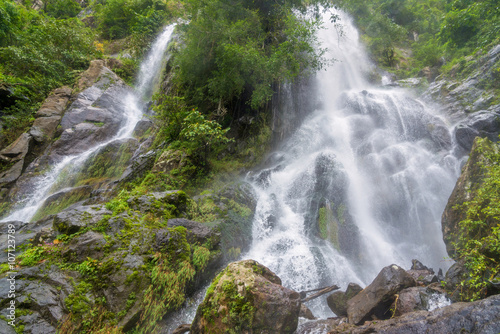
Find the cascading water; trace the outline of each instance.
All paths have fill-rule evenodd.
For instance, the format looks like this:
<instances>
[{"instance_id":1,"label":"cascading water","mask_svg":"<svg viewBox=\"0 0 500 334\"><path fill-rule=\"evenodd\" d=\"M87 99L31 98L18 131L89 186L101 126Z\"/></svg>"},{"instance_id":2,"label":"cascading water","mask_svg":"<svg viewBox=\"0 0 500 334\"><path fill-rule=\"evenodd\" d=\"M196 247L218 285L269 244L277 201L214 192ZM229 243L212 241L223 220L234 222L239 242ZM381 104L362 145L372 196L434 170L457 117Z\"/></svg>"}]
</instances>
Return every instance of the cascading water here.
<instances>
[{"instance_id":1,"label":"cascading water","mask_svg":"<svg viewBox=\"0 0 500 334\"><path fill-rule=\"evenodd\" d=\"M382 267L395 263L407 268L415 258L436 269L450 266L443 259L447 256L440 227L440 217L458 175L459 162L452 154L453 145L448 128L443 120L430 109L400 88L371 86L364 78L370 67L356 30L346 15L340 13L345 31L340 37L329 22L319 35L323 47L327 47L331 56L337 60L335 64L317 75L317 93L322 103L268 161L268 167L249 176L259 197L253 227L253 246L244 257L254 259L267 266L281 278L285 286L301 291L337 284L343 288L350 282L369 284ZM319 304L311 305L316 316L332 316L331 312Z\"/></svg>"},{"instance_id":2,"label":"cascading water","mask_svg":"<svg viewBox=\"0 0 500 334\"><path fill-rule=\"evenodd\" d=\"M57 181L63 171L66 173L77 173L82 164L92 155L111 143L131 136L137 123L142 117L142 111L146 102L150 100L155 85L155 81L159 79L163 62L165 58L165 52L176 24L171 24L165 28L153 44L149 53L141 65L136 86L136 92L131 92L122 98L125 100L123 112L125 116L125 121L115 136L111 139L94 146L76 155L63 157L49 172L38 178L34 179L33 184L33 190L27 198L17 205L17 209L8 216L2 219L3 222L18 220L26 222L30 221L47 197L65 187L57 185ZM64 178L68 178L67 174Z\"/></svg>"}]
</instances>

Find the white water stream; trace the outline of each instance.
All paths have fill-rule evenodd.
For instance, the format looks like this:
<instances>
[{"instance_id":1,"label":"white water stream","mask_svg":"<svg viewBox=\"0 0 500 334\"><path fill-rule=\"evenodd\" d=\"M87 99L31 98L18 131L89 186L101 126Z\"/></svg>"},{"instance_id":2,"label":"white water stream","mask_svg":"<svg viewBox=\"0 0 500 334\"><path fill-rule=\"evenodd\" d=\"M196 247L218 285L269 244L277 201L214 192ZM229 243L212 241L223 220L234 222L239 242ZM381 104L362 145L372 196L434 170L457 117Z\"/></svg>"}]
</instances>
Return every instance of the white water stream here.
<instances>
[{"instance_id":1,"label":"white water stream","mask_svg":"<svg viewBox=\"0 0 500 334\"><path fill-rule=\"evenodd\" d=\"M338 60L335 64L317 75L318 91L310 93L319 95L323 107L313 111L268 163L268 168L249 177L258 195L258 202L253 228L253 246L244 257L254 259L267 266L281 278L285 286L301 291L337 284L344 289L350 281L365 285L369 284L383 267L394 263L409 269L412 259L418 259L429 267L446 269L449 265L441 231L441 215L458 176L459 162L452 154L453 143L446 122L431 109L410 96L411 92L400 88L371 86L365 79L371 67L356 30L347 16L341 14L344 33L340 38L334 26L326 20L326 28L319 33L322 46L328 48L329 56ZM334 243L321 236L319 217L321 209L335 218L338 230L328 227ZM324 302L311 302L311 307L316 316L325 317L333 315Z\"/></svg>"},{"instance_id":2,"label":"white water stream","mask_svg":"<svg viewBox=\"0 0 500 334\"><path fill-rule=\"evenodd\" d=\"M125 123L113 138L105 142L99 144L78 155L65 157L42 176L36 179L33 185L33 191L22 203L18 203L17 209L8 216L0 220L4 222L17 220L26 222L30 221L37 211L48 197L61 189L54 189L53 185L57 180L63 170L68 170L78 171L78 167L82 165L91 155L97 152L102 148L115 141L131 137L135 127L138 122L142 117L142 111L146 103L150 100L155 83L155 81L159 80L166 50L176 24L171 24L165 28L153 44L149 53L141 64L136 86L136 92L127 95L123 97L125 107L123 111L125 114Z\"/></svg>"}]
</instances>

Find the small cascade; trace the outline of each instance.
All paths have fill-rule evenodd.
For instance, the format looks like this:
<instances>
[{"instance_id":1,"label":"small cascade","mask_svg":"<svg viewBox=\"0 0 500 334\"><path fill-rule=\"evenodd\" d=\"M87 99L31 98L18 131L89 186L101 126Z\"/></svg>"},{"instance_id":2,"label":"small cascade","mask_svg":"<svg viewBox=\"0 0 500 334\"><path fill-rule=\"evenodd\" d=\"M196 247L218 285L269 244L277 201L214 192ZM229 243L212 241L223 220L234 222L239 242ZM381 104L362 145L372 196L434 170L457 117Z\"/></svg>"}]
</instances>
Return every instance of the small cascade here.
<instances>
[{"instance_id":1,"label":"small cascade","mask_svg":"<svg viewBox=\"0 0 500 334\"><path fill-rule=\"evenodd\" d=\"M16 205L16 209L8 216L2 219L2 222L17 220L27 222L31 220L47 198L60 190L73 186L61 181L71 179L71 175L78 173L81 167L88 158L96 154L102 149L115 142L125 140L131 137L135 127L142 117L142 113L145 108L146 102L150 101L155 83L160 79L161 71L164 66L165 54L166 50L176 24L171 24L165 28L153 44L150 51L142 63L140 68L135 91L120 91L112 98L122 100L123 110L118 111L123 114L124 120L116 133L113 137L74 155L61 157L59 161L52 166L48 172L30 181L31 190L29 195ZM88 92L82 92L89 96L89 100L95 92L91 86Z\"/></svg>"},{"instance_id":2,"label":"small cascade","mask_svg":"<svg viewBox=\"0 0 500 334\"><path fill-rule=\"evenodd\" d=\"M311 92L320 102L321 107L313 110L298 129L268 160L265 168L248 176L259 196L253 227L253 246L244 257L254 259L267 266L281 278L284 285L299 292L336 284L344 288L351 282L368 285L382 268L393 263L408 267L414 258L432 267L446 269L449 265L444 259L447 255L442 237L440 223L441 215L459 174L459 161L453 154L453 145L446 121L403 89L386 86L374 87L364 79L372 68L349 16L340 13L344 32L338 35L334 24L324 19L326 28L318 34L323 46L328 48L330 57L338 61L316 76L316 90ZM333 315L324 302L311 302L310 308L316 316L327 317Z\"/></svg>"}]
</instances>

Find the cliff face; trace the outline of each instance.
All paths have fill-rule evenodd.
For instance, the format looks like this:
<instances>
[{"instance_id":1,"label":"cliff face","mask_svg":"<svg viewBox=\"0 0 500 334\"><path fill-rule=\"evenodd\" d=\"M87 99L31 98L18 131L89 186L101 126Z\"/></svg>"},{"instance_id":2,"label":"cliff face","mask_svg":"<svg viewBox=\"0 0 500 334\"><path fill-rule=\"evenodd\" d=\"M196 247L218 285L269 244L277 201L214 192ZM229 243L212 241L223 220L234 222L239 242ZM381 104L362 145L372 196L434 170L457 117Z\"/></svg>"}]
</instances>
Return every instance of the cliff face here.
<instances>
[{"instance_id":1,"label":"cliff face","mask_svg":"<svg viewBox=\"0 0 500 334\"><path fill-rule=\"evenodd\" d=\"M448 254L457 261L458 259L454 244L458 242L460 237L459 229L459 223L467 218L467 208L463 206L464 203L471 201L475 198L478 190L481 186L484 180L486 170L484 168L492 163L485 155L496 152L497 148L490 140L476 137L473 144L472 149L467 162L464 166L461 174L450 197L442 216L442 231Z\"/></svg>"}]
</instances>

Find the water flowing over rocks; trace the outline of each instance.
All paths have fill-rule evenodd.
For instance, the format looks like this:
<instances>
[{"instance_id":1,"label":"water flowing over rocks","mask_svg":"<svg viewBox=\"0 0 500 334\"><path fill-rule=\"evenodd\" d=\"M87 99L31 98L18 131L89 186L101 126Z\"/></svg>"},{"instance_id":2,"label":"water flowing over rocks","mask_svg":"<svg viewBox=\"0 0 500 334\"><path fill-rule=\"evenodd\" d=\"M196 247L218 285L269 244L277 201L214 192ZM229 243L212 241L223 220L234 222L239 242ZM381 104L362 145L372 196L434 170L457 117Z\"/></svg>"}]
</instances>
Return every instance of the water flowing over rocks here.
<instances>
[{"instance_id":1,"label":"water flowing over rocks","mask_svg":"<svg viewBox=\"0 0 500 334\"><path fill-rule=\"evenodd\" d=\"M297 327L300 305L300 295L294 291L281 286L281 280L266 267L252 260L246 260L232 263L214 280L203 302L198 308L195 318L191 327L191 333L196 334L228 331L233 330L239 333L293 333Z\"/></svg>"}]
</instances>

